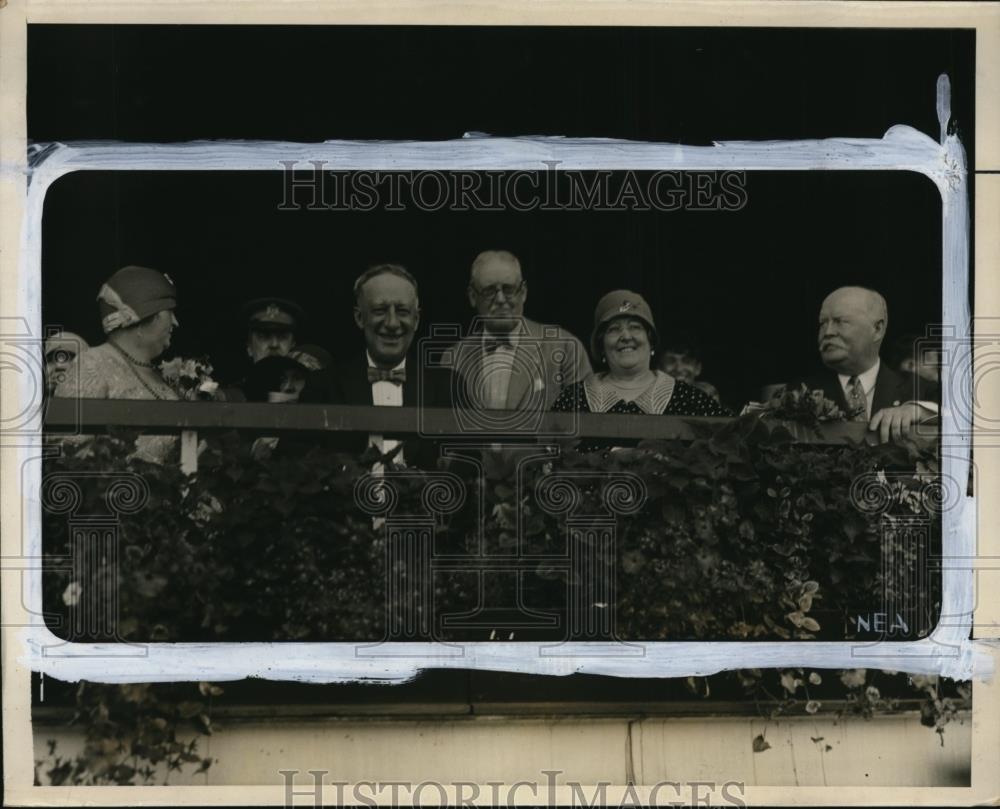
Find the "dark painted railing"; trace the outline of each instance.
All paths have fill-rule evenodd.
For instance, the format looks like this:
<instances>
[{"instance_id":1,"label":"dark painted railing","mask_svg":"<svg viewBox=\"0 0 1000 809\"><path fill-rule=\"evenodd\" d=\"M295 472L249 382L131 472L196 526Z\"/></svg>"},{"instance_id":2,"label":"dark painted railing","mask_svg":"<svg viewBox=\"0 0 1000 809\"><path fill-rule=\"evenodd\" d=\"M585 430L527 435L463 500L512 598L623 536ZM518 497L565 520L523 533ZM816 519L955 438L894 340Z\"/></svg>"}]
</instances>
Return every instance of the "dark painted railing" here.
<instances>
[{"instance_id":1,"label":"dark painted railing","mask_svg":"<svg viewBox=\"0 0 1000 809\"><path fill-rule=\"evenodd\" d=\"M148 434L180 434L181 465L185 472L195 473L198 462L198 433L237 429L262 435L278 436L314 432L334 432L377 433L388 436L422 435L434 438L499 442L547 440L556 441L578 438L661 439L694 439L693 424L725 422L728 418L546 412L531 414L514 411L457 411L451 408L387 407L348 405L141 401L137 400L53 399L46 403L45 428L51 434L89 434L105 432L112 427L137 429ZM796 423L783 422L799 443L834 445L862 441L875 444L876 438L862 423L829 422L812 429Z\"/></svg>"},{"instance_id":2,"label":"dark painted railing","mask_svg":"<svg viewBox=\"0 0 1000 809\"><path fill-rule=\"evenodd\" d=\"M725 422L727 418L545 412L527 421L521 417L518 429L488 430L478 425L501 424L512 419L511 411L478 411L470 418L449 408L385 407L344 405L96 400L54 399L46 405L45 426L54 433L66 432L99 433L113 426L139 429L152 434L179 433L186 430L213 431L237 429L273 435L307 432L349 431L469 438L479 436L496 440L541 437L620 438L624 439L693 438L692 424ZM838 444L874 438L863 423L831 422L820 425L816 431L796 424L786 424L802 443Z\"/></svg>"}]
</instances>

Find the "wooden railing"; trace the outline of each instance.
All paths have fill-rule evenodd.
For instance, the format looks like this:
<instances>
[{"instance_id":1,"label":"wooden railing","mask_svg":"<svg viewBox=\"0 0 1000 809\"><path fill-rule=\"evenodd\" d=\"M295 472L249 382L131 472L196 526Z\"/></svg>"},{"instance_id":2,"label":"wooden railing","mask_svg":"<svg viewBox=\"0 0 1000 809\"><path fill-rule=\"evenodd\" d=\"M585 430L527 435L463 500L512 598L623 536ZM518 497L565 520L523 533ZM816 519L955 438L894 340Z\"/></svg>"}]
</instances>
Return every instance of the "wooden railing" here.
<instances>
[{"instance_id":1,"label":"wooden railing","mask_svg":"<svg viewBox=\"0 0 1000 809\"><path fill-rule=\"evenodd\" d=\"M237 430L273 436L318 432L377 433L388 436L419 435L432 438L499 443L583 438L658 439L694 439L693 424L726 422L730 418L548 412L539 413L513 431L479 429L452 408L392 407L349 405L294 404L75 399L51 399L46 405L44 425L51 434L95 434L114 428L137 429L148 434L179 434L181 438L181 466L189 474L197 470L198 433ZM797 442L813 444L875 443L876 439L863 423L829 421L813 429L785 422ZM478 424L502 424L511 418L511 411L477 411L472 420Z\"/></svg>"},{"instance_id":2,"label":"wooden railing","mask_svg":"<svg viewBox=\"0 0 1000 809\"><path fill-rule=\"evenodd\" d=\"M187 430L206 431L243 430L271 435L332 431L418 434L433 437L459 437L467 439L479 436L492 440L531 438L535 436L638 439L693 438L692 424L725 422L730 418L546 412L538 416L538 429L493 432L466 427L452 408L390 407L347 405L145 401L134 400L52 399L46 406L45 427L55 433L71 430L86 434L104 432L110 427L141 429L152 434L171 434ZM863 423L831 422L820 425L815 431L788 424L801 443L839 444L874 438ZM510 411L476 411L480 422L499 422L510 415Z\"/></svg>"}]
</instances>

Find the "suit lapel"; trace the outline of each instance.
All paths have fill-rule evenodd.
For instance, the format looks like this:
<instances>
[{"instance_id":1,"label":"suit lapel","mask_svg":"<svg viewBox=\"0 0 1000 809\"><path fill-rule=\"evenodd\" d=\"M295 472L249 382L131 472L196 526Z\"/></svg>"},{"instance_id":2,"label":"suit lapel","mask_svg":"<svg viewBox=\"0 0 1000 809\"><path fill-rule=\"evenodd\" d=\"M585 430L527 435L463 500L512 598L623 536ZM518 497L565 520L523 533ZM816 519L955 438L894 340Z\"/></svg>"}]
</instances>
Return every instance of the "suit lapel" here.
<instances>
[{"instance_id":1,"label":"suit lapel","mask_svg":"<svg viewBox=\"0 0 1000 809\"><path fill-rule=\"evenodd\" d=\"M521 409L530 395L534 385L535 381L532 371L542 363L544 368L545 357L539 355L539 344L535 339L537 330L533 321L522 317L522 323L524 327L517 340L512 363L510 379L506 399L506 405L508 409Z\"/></svg>"},{"instance_id":2,"label":"suit lapel","mask_svg":"<svg viewBox=\"0 0 1000 809\"><path fill-rule=\"evenodd\" d=\"M822 387L823 393L826 398L836 402L838 406L845 414L850 412L851 408L846 398L838 376L835 372L829 371L822 376Z\"/></svg>"},{"instance_id":3,"label":"suit lapel","mask_svg":"<svg viewBox=\"0 0 1000 809\"><path fill-rule=\"evenodd\" d=\"M344 391L344 398L346 404L370 405L374 403L372 395L371 385L368 381L367 376L368 361L364 352L352 365L349 373L344 374L344 378L340 382Z\"/></svg>"},{"instance_id":4,"label":"suit lapel","mask_svg":"<svg viewBox=\"0 0 1000 809\"><path fill-rule=\"evenodd\" d=\"M483 407L485 392L481 390L482 378L482 365L483 359L481 335L471 334L458 342L456 350L457 354L454 367L459 376L464 394L464 405L475 407Z\"/></svg>"},{"instance_id":5,"label":"suit lapel","mask_svg":"<svg viewBox=\"0 0 1000 809\"><path fill-rule=\"evenodd\" d=\"M914 392L906 389L906 384L903 376L893 370L883 361L880 365L872 398L872 406L871 411L873 415L880 410L889 407L895 406L914 397Z\"/></svg>"},{"instance_id":6,"label":"suit lapel","mask_svg":"<svg viewBox=\"0 0 1000 809\"><path fill-rule=\"evenodd\" d=\"M405 369L406 371L406 379L402 384L403 406L410 407L418 406L419 402L418 389L419 380L417 367L412 361L412 357L407 356ZM429 382L425 377L424 383Z\"/></svg>"},{"instance_id":7,"label":"suit lapel","mask_svg":"<svg viewBox=\"0 0 1000 809\"><path fill-rule=\"evenodd\" d=\"M537 363L527 354L535 347L522 345L523 341L519 340L513 356L506 400L507 409L519 409L522 402L529 392L533 381L529 371Z\"/></svg>"}]
</instances>

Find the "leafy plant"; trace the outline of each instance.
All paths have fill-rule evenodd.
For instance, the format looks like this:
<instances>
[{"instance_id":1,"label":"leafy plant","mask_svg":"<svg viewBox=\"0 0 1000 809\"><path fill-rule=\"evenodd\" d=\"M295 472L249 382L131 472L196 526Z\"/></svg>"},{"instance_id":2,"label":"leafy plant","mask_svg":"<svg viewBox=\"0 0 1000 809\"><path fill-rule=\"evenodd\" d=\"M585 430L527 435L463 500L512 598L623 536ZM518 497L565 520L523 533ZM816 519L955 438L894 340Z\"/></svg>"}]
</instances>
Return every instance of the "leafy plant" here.
<instances>
[{"instance_id":1,"label":"leafy plant","mask_svg":"<svg viewBox=\"0 0 1000 809\"><path fill-rule=\"evenodd\" d=\"M487 481L453 464L448 471L463 477L468 494L462 507L429 509L423 472L392 478L395 513L418 516L433 528L435 553L516 552L542 560L526 581L525 596L533 609L567 611L567 588L582 583L548 560L565 554L569 538L588 545L616 579L615 634L618 638L656 640L803 640L840 637L838 627L853 608L880 603L888 584L880 577L882 554L889 552L909 566L920 564L906 532L888 530L896 519L925 516L932 544L941 540L921 488L936 475L935 458L896 446L802 444L780 423L752 414L720 424L696 426L694 440L652 440L622 451L569 452L521 467L522 481ZM43 494L45 555L56 562L74 554L74 515L114 514L103 558L86 576L55 563L44 575L45 604L53 630L75 640L192 641L380 640L405 603L387 600L387 581L407 582L414 572L387 552L385 529L358 486L380 456L373 450L359 458L283 437L265 462L252 456L252 441L231 432L210 438L195 477L129 456L136 436L116 432L72 447L47 467ZM182 696L183 686L84 686L78 692L78 720L87 727L87 750L80 759L49 762L48 777L66 783L136 783L181 766L209 766L177 734L182 724L198 734L211 730L201 699ZM732 673L755 699L814 712L825 699L816 688L843 688L860 716L889 707L881 698L817 672L785 671L774 674ZM486 577L482 594L476 576L450 572L433 578L433 614L419 622L436 637L463 637L434 623L442 616L468 613L499 594L500 577ZM81 636L74 627L81 610L117 596L119 621ZM943 697L922 681L916 687L939 731L955 715L963 697ZM607 484L617 477L641 482L641 507L608 512ZM547 507L537 493L554 479L575 480L577 498L570 510ZM852 484L872 476L886 501L880 509L860 508ZM613 526L614 543L598 547L595 533L577 530L590 518ZM122 482L141 480L140 507L121 500ZM52 494L57 484L74 487L72 514ZM118 582L115 593L100 590L109 579ZM703 680L705 698L718 688ZM807 409L807 420L825 413Z\"/></svg>"},{"instance_id":2,"label":"leafy plant","mask_svg":"<svg viewBox=\"0 0 1000 809\"><path fill-rule=\"evenodd\" d=\"M77 756L65 758L58 753L56 742L49 740L47 758L36 762L36 769L43 771L49 784L118 785L168 783L170 776L186 767L197 765L195 773L208 771L213 760L198 753L199 735L211 734L210 699L223 693L221 687L208 683L198 683L196 693L190 694L192 684L141 684L107 685L81 682L76 693L76 712L70 724L81 724L85 730L83 751ZM186 731L192 737L185 741L179 736Z\"/></svg>"}]
</instances>

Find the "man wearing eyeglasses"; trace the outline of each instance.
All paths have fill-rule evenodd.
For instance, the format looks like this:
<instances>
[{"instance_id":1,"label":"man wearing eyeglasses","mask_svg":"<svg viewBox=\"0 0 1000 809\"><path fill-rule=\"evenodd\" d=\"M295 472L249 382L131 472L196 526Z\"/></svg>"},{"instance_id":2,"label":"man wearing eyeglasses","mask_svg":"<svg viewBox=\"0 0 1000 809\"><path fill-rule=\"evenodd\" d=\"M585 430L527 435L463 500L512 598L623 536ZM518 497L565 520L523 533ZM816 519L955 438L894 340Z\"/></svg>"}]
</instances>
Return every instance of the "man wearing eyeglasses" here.
<instances>
[{"instance_id":1,"label":"man wearing eyeglasses","mask_svg":"<svg viewBox=\"0 0 1000 809\"><path fill-rule=\"evenodd\" d=\"M505 250L489 250L479 254L472 264L467 298L477 314L469 333L460 343L457 370L463 380L466 404L478 409L540 412L548 410L563 386L575 383L591 373L591 366L585 349L578 339L559 327L542 324L523 316L528 292L517 257Z\"/></svg>"},{"instance_id":2,"label":"man wearing eyeglasses","mask_svg":"<svg viewBox=\"0 0 1000 809\"><path fill-rule=\"evenodd\" d=\"M401 265L385 263L369 267L354 283L354 321L364 338L365 352L311 374L299 398L300 402L383 406L444 407L451 404L451 372L441 368L421 369L409 354L413 339L420 320L420 304L416 279ZM384 454L397 450L392 463L432 470L437 466L438 450L434 441L414 439L403 441L378 434L356 436L346 435L330 437L326 444L333 450L360 453L370 444Z\"/></svg>"}]
</instances>

